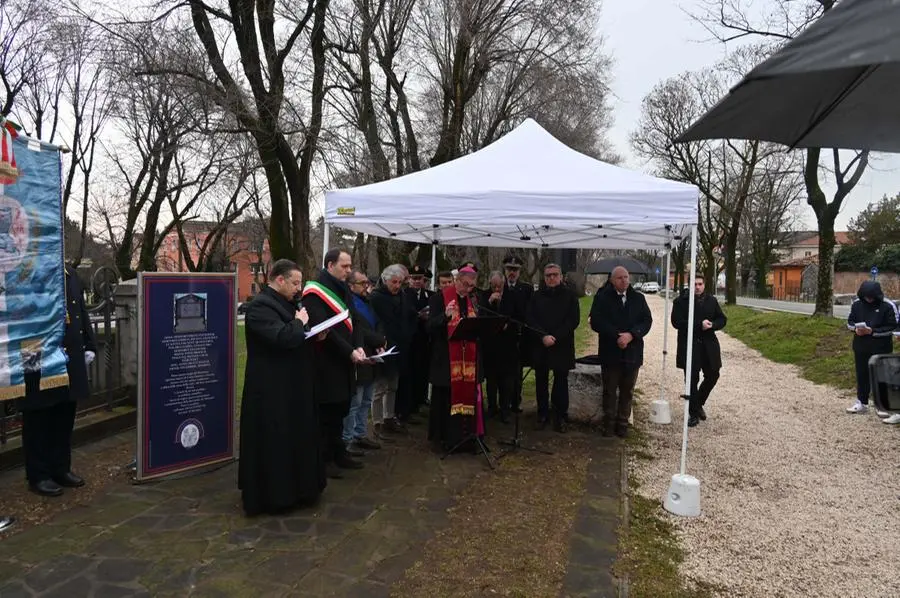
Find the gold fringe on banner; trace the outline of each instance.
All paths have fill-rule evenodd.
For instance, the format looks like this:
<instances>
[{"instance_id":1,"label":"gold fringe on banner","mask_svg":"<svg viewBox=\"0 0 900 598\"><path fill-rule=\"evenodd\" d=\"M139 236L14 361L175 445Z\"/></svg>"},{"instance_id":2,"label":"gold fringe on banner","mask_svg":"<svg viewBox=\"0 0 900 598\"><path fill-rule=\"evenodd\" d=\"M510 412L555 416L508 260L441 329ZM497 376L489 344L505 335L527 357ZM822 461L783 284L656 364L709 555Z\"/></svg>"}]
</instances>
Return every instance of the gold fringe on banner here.
<instances>
[{"instance_id":1,"label":"gold fringe on banner","mask_svg":"<svg viewBox=\"0 0 900 598\"><path fill-rule=\"evenodd\" d=\"M40 390L46 390L69 385L68 374L60 374L62 375L53 376L46 378L42 378L40 382Z\"/></svg>"},{"instance_id":2,"label":"gold fringe on banner","mask_svg":"<svg viewBox=\"0 0 900 598\"><path fill-rule=\"evenodd\" d=\"M23 397L25 394L25 385L23 384L13 386L9 386L0 388L0 401L12 400Z\"/></svg>"},{"instance_id":3,"label":"gold fringe on banner","mask_svg":"<svg viewBox=\"0 0 900 598\"><path fill-rule=\"evenodd\" d=\"M475 411L474 406L460 404L451 406L450 415L474 415Z\"/></svg>"}]
</instances>

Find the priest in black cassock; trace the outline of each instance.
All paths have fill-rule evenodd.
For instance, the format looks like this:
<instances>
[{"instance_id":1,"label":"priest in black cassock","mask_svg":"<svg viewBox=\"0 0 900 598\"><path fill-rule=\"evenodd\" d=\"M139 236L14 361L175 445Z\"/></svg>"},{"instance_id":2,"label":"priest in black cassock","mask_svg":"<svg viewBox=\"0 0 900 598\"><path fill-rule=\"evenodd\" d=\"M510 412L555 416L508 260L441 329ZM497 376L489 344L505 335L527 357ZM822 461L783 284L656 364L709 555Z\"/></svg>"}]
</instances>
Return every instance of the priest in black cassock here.
<instances>
[{"instance_id":1,"label":"priest in black cassock","mask_svg":"<svg viewBox=\"0 0 900 598\"><path fill-rule=\"evenodd\" d=\"M309 319L304 309L297 309L296 299L302 287L302 275L298 266L290 260L275 261L269 274L269 285L250 303L245 322L247 357L240 423L239 487L242 491L243 508L248 516L277 513L314 503L326 486L325 465L320 452L317 405L313 391L313 374L312 339L306 340L304 331Z\"/></svg>"}]
</instances>

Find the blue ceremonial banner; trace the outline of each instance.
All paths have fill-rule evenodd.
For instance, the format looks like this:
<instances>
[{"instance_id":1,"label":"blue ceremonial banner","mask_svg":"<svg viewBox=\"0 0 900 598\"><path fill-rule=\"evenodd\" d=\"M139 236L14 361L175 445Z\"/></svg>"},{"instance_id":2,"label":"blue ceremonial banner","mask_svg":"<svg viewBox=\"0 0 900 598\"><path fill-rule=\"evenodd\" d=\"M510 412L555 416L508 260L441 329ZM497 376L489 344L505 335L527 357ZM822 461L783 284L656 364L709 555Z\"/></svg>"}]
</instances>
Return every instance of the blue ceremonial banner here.
<instances>
[{"instance_id":1,"label":"blue ceremonial banner","mask_svg":"<svg viewBox=\"0 0 900 598\"><path fill-rule=\"evenodd\" d=\"M11 142L18 169L12 176L7 163L0 189L0 401L25 396L25 374L40 375L40 388L44 389L67 385L66 356L62 346L65 324L65 307L60 155L58 149L19 136Z\"/></svg>"},{"instance_id":2,"label":"blue ceremonial banner","mask_svg":"<svg viewBox=\"0 0 900 598\"><path fill-rule=\"evenodd\" d=\"M145 480L187 471L234 459L235 393L236 274L173 273L138 273L139 356L137 480Z\"/></svg>"}]
</instances>

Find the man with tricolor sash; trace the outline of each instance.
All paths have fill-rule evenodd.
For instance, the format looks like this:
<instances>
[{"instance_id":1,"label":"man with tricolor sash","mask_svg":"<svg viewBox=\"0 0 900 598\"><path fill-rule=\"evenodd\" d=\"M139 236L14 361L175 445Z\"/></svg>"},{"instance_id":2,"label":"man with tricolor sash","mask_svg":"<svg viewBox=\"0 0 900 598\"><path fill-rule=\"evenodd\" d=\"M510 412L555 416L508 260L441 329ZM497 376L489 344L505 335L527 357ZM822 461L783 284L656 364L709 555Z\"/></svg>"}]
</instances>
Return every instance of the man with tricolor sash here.
<instances>
[{"instance_id":1,"label":"man with tricolor sash","mask_svg":"<svg viewBox=\"0 0 900 598\"><path fill-rule=\"evenodd\" d=\"M367 360L360 331L353 326L353 315L331 328L328 335L314 345L315 367L314 391L319 407L319 420L323 445L322 450L328 476L334 478L343 477L339 469L359 469L363 465L349 456L342 438L344 417L349 413L350 402L355 385L355 365ZM324 256L324 268L316 280L307 282L302 295L302 303L309 315L309 324L313 327L338 314L350 309L352 302L349 288L346 283L352 267L351 256L346 252L339 249L331 249Z\"/></svg>"}]
</instances>

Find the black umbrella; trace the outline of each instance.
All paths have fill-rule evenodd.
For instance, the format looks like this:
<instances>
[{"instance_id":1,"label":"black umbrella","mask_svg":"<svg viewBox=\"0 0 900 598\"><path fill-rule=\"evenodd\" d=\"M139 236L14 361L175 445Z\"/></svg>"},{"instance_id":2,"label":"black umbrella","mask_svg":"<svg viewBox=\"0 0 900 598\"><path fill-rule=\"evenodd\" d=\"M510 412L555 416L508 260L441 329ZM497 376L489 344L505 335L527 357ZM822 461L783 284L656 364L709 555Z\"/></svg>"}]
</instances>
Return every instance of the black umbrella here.
<instances>
[{"instance_id":1,"label":"black umbrella","mask_svg":"<svg viewBox=\"0 0 900 598\"><path fill-rule=\"evenodd\" d=\"M843 0L751 72L722 100L678 138L676 143L706 139L754 139L777 142L792 147L828 147L900 152L900 26L900 4L895 0Z\"/></svg>"},{"instance_id":2,"label":"black umbrella","mask_svg":"<svg viewBox=\"0 0 900 598\"><path fill-rule=\"evenodd\" d=\"M585 271L586 274L608 274L619 265L627 269L631 275L638 274L645 275L649 273L647 266L634 258L624 256L602 259L588 266Z\"/></svg>"}]
</instances>

